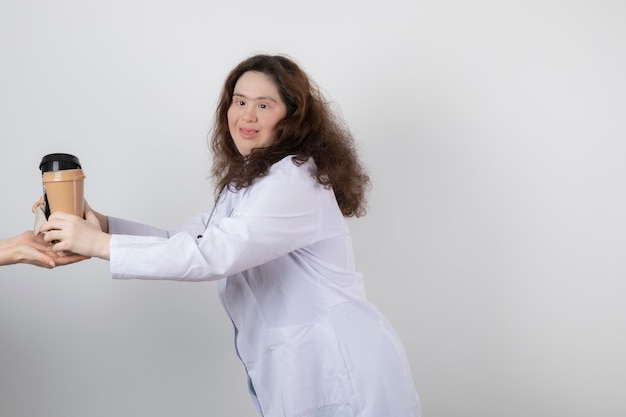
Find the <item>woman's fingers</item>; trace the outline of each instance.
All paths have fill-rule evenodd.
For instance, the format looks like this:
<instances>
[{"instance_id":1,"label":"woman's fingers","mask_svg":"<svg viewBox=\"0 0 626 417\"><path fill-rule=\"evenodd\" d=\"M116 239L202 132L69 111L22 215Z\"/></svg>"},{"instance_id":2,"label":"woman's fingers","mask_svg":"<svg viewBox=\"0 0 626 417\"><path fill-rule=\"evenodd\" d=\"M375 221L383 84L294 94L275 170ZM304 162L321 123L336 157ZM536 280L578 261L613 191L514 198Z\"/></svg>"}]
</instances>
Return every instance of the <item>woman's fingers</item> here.
<instances>
[{"instance_id":1,"label":"woman's fingers","mask_svg":"<svg viewBox=\"0 0 626 417\"><path fill-rule=\"evenodd\" d=\"M44 237L43 238L45 242L53 244L52 249L55 251L62 251L67 249L65 241L71 230L70 215L61 212L57 212L52 214L47 222L42 225L40 231L44 233Z\"/></svg>"},{"instance_id":2,"label":"woman's fingers","mask_svg":"<svg viewBox=\"0 0 626 417\"><path fill-rule=\"evenodd\" d=\"M51 214L47 222L42 225L40 231L47 232L53 230L60 230L67 226L68 221L70 220L73 215L62 212L56 212Z\"/></svg>"},{"instance_id":3,"label":"woman's fingers","mask_svg":"<svg viewBox=\"0 0 626 417\"><path fill-rule=\"evenodd\" d=\"M52 248L56 253L64 251L89 257L99 257L103 259L109 259L110 255L109 247L110 245L110 235L102 231L102 223L98 219L97 214L89 209L88 219L83 219L75 215L61 212L56 212L52 214L47 222L43 224L40 230L44 233L44 240L52 244Z\"/></svg>"},{"instance_id":4,"label":"woman's fingers","mask_svg":"<svg viewBox=\"0 0 626 417\"><path fill-rule=\"evenodd\" d=\"M56 252L53 256L54 261L57 266L67 265L73 263L88 259L91 257L76 254L69 252Z\"/></svg>"},{"instance_id":5,"label":"woman's fingers","mask_svg":"<svg viewBox=\"0 0 626 417\"><path fill-rule=\"evenodd\" d=\"M35 212L36 208L45 204L44 196L42 195L39 200L35 203L33 204L32 208L32 212Z\"/></svg>"}]
</instances>

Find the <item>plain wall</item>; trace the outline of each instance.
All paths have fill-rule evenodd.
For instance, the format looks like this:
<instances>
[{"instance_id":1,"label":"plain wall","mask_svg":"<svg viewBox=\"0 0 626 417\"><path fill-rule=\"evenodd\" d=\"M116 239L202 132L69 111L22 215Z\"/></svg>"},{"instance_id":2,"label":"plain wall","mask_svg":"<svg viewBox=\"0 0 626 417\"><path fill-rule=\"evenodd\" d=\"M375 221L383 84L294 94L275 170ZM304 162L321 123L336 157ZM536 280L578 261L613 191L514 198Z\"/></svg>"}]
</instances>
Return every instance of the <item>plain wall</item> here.
<instances>
[{"instance_id":1,"label":"plain wall","mask_svg":"<svg viewBox=\"0 0 626 417\"><path fill-rule=\"evenodd\" d=\"M29 209L42 193L38 161L49 152L69 152L80 157L85 171L87 200L97 211L169 228L212 206L207 139L219 91L229 69L255 52L285 53L295 58L320 85L352 128L374 183L367 217L350 221L358 267L365 275L368 296L393 323L405 344L426 417L625 416L626 352L626 124L626 7L624 1L320 1L304 3L289 1L112 0L97 2L78 0L3 0L0 4L0 154L1 196L0 236L9 237L32 227L34 218ZM111 280L106 262L96 259L52 270L20 265L0 267L0 416L12 417L255 416L246 388L244 371L234 353L232 327L218 300L215 284Z\"/></svg>"}]
</instances>

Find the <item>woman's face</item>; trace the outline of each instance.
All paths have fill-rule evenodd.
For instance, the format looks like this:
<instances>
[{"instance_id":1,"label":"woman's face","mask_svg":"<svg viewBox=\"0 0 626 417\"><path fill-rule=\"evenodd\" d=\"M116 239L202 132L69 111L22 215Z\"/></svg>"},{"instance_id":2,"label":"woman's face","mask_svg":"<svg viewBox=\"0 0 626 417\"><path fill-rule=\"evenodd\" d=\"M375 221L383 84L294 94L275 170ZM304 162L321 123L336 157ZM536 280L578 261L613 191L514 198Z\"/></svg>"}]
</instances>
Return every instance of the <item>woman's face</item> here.
<instances>
[{"instance_id":1,"label":"woman's face","mask_svg":"<svg viewBox=\"0 0 626 417\"><path fill-rule=\"evenodd\" d=\"M255 71L248 71L241 75L235 86L230 106L227 113L229 131L240 154L247 157L253 148L261 148L270 146L275 141L275 129L278 123L287 116L287 106L282 100L275 84L268 76L263 73Z\"/></svg>"}]
</instances>

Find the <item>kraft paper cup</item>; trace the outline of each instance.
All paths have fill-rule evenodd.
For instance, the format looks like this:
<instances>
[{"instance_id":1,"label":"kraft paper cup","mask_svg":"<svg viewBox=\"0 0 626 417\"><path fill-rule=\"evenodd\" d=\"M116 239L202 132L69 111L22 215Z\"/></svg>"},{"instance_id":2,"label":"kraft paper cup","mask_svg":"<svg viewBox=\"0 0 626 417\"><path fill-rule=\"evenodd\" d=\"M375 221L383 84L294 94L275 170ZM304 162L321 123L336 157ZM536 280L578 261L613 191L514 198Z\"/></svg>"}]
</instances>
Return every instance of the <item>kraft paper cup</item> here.
<instances>
[{"instance_id":1,"label":"kraft paper cup","mask_svg":"<svg viewBox=\"0 0 626 417\"><path fill-rule=\"evenodd\" d=\"M49 207L51 213L58 211L74 214L80 217L84 217L84 180L86 177L81 169L66 169L57 171L49 171L43 173L43 183Z\"/></svg>"},{"instance_id":2,"label":"kraft paper cup","mask_svg":"<svg viewBox=\"0 0 626 417\"><path fill-rule=\"evenodd\" d=\"M43 175L45 172L54 171L78 169L82 169L81 163L77 157L71 154L63 153L53 153L44 156L41 160L39 167ZM51 212L44 184L43 190L44 200L44 211L45 217L47 220Z\"/></svg>"}]
</instances>

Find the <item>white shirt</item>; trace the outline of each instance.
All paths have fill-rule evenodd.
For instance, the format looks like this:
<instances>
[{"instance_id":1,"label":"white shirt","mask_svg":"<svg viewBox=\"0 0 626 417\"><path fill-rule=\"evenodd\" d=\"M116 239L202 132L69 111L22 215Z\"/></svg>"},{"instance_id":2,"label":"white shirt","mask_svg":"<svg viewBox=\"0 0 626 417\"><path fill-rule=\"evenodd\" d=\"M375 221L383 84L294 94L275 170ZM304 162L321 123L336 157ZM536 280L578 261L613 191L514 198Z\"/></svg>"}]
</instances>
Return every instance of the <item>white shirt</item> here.
<instances>
[{"instance_id":1,"label":"white shirt","mask_svg":"<svg viewBox=\"0 0 626 417\"><path fill-rule=\"evenodd\" d=\"M311 161L298 166L288 157L271 167L267 175L256 180L254 184L237 192L226 190L212 212L198 216L172 232L109 217L111 237L111 270L113 278L166 279L191 281L217 280L220 298L234 325L236 348L248 374L252 398L261 415L268 417L415 417L420 415L420 406L405 353L397 335L389 323L366 298L362 277L355 269L349 230L331 189L324 188L314 179L315 164Z\"/></svg>"}]
</instances>

